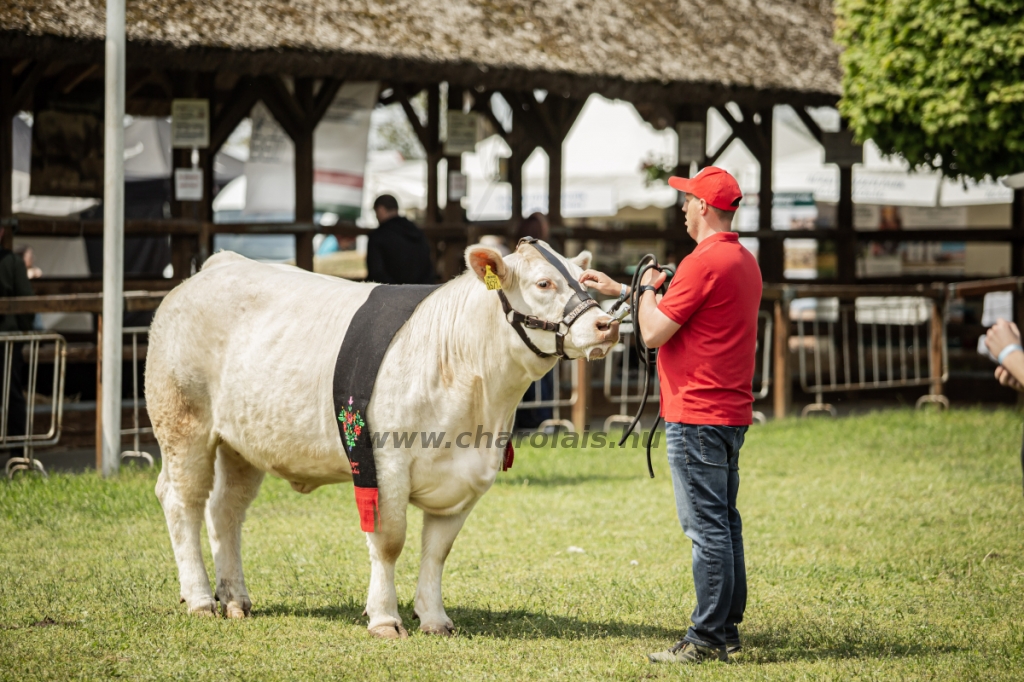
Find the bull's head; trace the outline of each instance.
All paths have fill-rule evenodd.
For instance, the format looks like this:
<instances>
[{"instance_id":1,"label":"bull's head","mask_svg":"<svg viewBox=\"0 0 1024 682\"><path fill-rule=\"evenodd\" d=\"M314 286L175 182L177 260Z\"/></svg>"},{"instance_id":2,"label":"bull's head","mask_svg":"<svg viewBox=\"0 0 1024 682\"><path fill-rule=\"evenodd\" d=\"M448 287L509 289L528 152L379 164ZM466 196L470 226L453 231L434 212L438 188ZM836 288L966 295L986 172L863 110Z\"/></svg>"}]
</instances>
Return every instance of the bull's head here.
<instances>
[{"instance_id":1,"label":"bull's head","mask_svg":"<svg viewBox=\"0 0 1024 682\"><path fill-rule=\"evenodd\" d=\"M503 258L497 250L483 245L469 246L465 252L467 265L484 283L496 277L507 301L506 319L512 322L517 313L526 318L519 326L537 355L557 355L560 349L564 357L594 359L603 358L619 339L619 324L597 306L587 308L577 316L570 314L582 296L573 285L583 270L589 267L591 259L590 251L584 251L572 259L566 259L552 250L543 241L535 244L521 243L515 252ZM542 253L541 249L562 264L572 282ZM500 294L495 292L496 304Z\"/></svg>"}]
</instances>

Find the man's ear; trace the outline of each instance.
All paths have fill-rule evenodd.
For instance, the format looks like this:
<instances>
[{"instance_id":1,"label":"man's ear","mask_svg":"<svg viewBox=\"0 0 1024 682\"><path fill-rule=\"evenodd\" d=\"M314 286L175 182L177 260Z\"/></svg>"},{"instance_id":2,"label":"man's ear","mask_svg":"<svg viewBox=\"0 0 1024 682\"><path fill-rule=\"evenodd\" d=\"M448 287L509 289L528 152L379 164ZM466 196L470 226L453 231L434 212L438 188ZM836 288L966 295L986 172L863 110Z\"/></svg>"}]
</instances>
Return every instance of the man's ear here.
<instances>
[{"instance_id":1,"label":"man's ear","mask_svg":"<svg viewBox=\"0 0 1024 682\"><path fill-rule=\"evenodd\" d=\"M466 248L465 257L467 266L476 274L479 279L484 280L488 265L491 272L498 276L504 286L507 282L509 272L500 253L495 249L481 245L473 245Z\"/></svg>"},{"instance_id":2,"label":"man's ear","mask_svg":"<svg viewBox=\"0 0 1024 682\"><path fill-rule=\"evenodd\" d=\"M575 257L571 259L571 262L575 264L584 270L588 269L590 267L592 260L592 254L588 250L584 250Z\"/></svg>"}]
</instances>

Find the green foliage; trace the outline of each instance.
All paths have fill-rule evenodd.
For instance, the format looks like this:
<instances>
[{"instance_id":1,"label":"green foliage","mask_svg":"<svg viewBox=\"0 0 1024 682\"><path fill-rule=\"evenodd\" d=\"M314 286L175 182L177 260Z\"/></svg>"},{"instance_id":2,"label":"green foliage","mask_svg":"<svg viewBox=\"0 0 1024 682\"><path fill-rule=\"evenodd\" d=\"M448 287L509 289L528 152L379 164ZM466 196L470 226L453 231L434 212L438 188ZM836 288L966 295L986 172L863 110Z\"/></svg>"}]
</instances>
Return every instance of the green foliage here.
<instances>
[{"instance_id":1,"label":"green foliage","mask_svg":"<svg viewBox=\"0 0 1024 682\"><path fill-rule=\"evenodd\" d=\"M1024 172L1024 3L1020 0L837 0L835 40L846 49L841 58L845 71L840 109L861 141L871 138L885 154L901 154L914 167L938 168L945 176L980 179Z\"/></svg>"},{"instance_id":2,"label":"green foliage","mask_svg":"<svg viewBox=\"0 0 1024 682\"><path fill-rule=\"evenodd\" d=\"M395 643L370 638L363 611L370 565L350 486L327 486L299 496L282 480L268 476L244 526L245 575L253 602L253 617L243 622L189 617L179 603L177 574L164 518L154 493L156 471L128 468L110 482L88 473L0 483L0 680L68 679L415 680L933 680L1019 680L1024 666L1024 508L1019 460L1020 414L1008 410L926 413L903 410L842 419L794 419L750 428L741 456L740 496L750 590L743 632L747 654L734 665L705 664L695 670L649 665L644 654L669 647L683 632L694 604L689 543L678 526L662 437L652 481L647 476L642 447L601 449L517 448L515 468L501 475L470 516L446 564L445 605L459 632L449 640L417 633L412 614L418 567L421 513L410 508L408 541L396 568L399 609L411 638ZM206 567L214 570L204 542Z\"/></svg>"}]
</instances>

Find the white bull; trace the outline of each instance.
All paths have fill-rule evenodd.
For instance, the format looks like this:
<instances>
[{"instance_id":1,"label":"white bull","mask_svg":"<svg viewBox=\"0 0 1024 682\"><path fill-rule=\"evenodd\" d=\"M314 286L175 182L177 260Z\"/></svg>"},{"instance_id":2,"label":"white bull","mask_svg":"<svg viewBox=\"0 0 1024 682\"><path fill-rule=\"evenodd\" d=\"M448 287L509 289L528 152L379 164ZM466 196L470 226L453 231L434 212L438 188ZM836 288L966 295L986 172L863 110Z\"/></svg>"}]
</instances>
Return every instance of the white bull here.
<instances>
[{"instance_id":1,"label":"white bull","mask_svg":"<svg viewBox=\"0 0 1024 682\"><path fill-rule=\"evenodd\" d=\"M179 574L181 599L193 614L215 615L218 598L227 617L245 617L251 608L241 564L241 525L266 472L288 480L298 492L309 492L321 485L353 480L334 417L333 375L340 345L353 316L375 285L312 274L289 266L259 264L230 252L214 255L198 273L169 294L156 313L150 334L146 379L146 401L164 461L155 491L164 509ZM572 292L558 271L535 248L525 245L506 257L482 245L466 249L467 271L426 298L394 338L380 368L366 418L376 432L510 432L515 408L528 385L551 370L555 360L533 354L504 319L497 294L481 282L489 265L517 311L557 322ZM390 638L406 636L397 608L393 569L405 542L407 505L423 509L422 557L414 607L425 633L450 634L454 628L443 607L441 589L442 566L470 510L494 482L503 454L501 447L440 448L396 447L390 442L374 450L379 488L379 520L376 532L367 534L372 569L366 607L372 634ZM602 358L618 338L617 324L598 308L591 308L570 329L563 348L570 357ZM204 512L216 571L216 593L211 591L201 552L200 533ZM554 351L554 333L529 329L530 339L544 351ZM590 254L586 251L565 264L575 277L589 265Z\"/></svg>"}]
</instances>

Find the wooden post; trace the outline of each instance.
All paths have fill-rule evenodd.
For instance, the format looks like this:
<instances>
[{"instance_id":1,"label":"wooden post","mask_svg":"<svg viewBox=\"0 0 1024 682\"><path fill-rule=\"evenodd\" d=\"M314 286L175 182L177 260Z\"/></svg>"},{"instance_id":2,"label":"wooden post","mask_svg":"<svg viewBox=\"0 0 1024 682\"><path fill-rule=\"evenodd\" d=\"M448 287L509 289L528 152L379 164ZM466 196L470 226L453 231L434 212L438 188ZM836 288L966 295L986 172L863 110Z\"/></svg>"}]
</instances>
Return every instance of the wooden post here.
<instances>
[{"instance_id":1,"label":"wooden post","mask_svg":"<svg viewBox=\"0 0 1024 682\"><path fill-rule=\"evenodd\" d=\"M16 113L13 109L13 61L3 58L0 62L0 226L4 227L1 245L8 250L12 249L14 228L9 222L13 214L13 192L12 183L13 161L13 117Z\"/></svg>"},{"instance_id":2,"label":"wooden post","mask_svg":"<svg viewBox=\"0 0 1024 682\"><path fill-rule=\"evenodd\" d=\"M296 78L294 82L295 97L300 109L305 115L294 141L295 221L299 223L314 223L314 200L313 196L314 174L314 126L309 119L313 106L313 83L311 78ZM313 271L313 231L307 231L295 234L296 254L296 263L298 267L309 271Z\"/></svg>"},{"instance_id":3,"label":"wooden post","mask_svg":"<svg viewBox=\"0 0 1024 682\"><path fill-rule=\"evenodd\" d=\"M517 144L513 144L508 170L511 189L511 220L513 225L512 230L523 218L523 178L522 173L524 160ZM514 248L516 245L509 243L510 248ZM511 233L508 237L512 237Z\"/></svg>"},{"instance_id":4,"label":"wooden post","mask_svg":"<svg viewBox=\"0 0 1024 682\"><path fill-rule=\"evenodd\" d=\"M942 379L943 369L943 318L942 311L939 301L932 299L931 304L930 327L930 359L931 395L943 395L943 383Z\"/></svg>"},{"instance_id":5,"label":"wooden post","mask_svg":"<svg viewBox=\"0 0 1024 682\"><path fill-rule=\"evenodd\" d=\"M774 303L774 319L773 360L774 367L773 388L774 411L776 419L786 418L791 405L792 390L789 366L789 336L790 332L789 301L787 297L782 298Z\"/></svg>"},{"instance_id":6,"label":"wooden post","mask_svg":"<svg viewBox=\"0 0 1024 682\"><path fill-rule=\"evenodd\" d=\"M591 369L590 364L583 358L575 359L578 382L576 403L572 407L572 422L577 432L582 434L587 427L589 416L589 404Z\"/></svg>"},{"instance_id":7,"label":"wooden post","mask_svg":"<svg viewBox=\"0 0 1024 682\"><path fill-rule=\"evenodd\" d=\"M427 89L427 137L430 144L425 150L427 157L427 200L425 224L437 224L439 216L439 196L438 167L441 157L441 152L439 143L440 127L440 96L439 85L431 84Z\"/></svg>"},{"instance_id":8,"label":"wooden post","mask_svg":"<svg viewBox=\"0 0 1024 682\"><path fill-rule=\"evenodd\" d=\"M199 166L203 172L202 200L198 203L196 217L200 222L200 235L198 241L198 261L197 266L201 266L213 253L213 240L208 223L213 222L213 192L215 184L215 157L220 148L213 148L213 140L211 146L199 151ZM200 93L209 101L210 123L212 129L214 122L216 96L214 84L216 74L209 72L200 75Z\"/></svg>"},{"instance_id":9,"label":"wooden post","mask_svg":"<svg viewBox=\"0 0 1024 682\"><path fill-rule=\"evenodd\" d=\"M561 227L563 223L561 197L562 193L563 139L559 139L545 149L549 159L548 188L548 222L551 227ZM564 244L560 246L564 249Z\"/></svg>"},{"instance_id":10,"label":"wooden post","mask_svg":"<svg viewBox=\"0 0 1024 682\"><path fill-rule=\"evenodd\" d=\"M96 402L95 425L95 444L96 466L97 472L101 472L103 468L102 408L102 395L103 391L102 370L103 314L96 315L97 325L96 362Z\"/></svg>"},{"instance_id":11,"label":"wooden post","mask_svg":"<svg viewBox=\"0 0 1024 682\"><path fill-rule=\"evenodd\" d=\"M761 231L772 231L773 177L773 142L772 138L773 110L770 106L758 113L745 112L745 116L761 115L761 122L756 124L757 130L756 155L760 168L760 181L758 197L759 216L757 228ZM762 239L759 245L759 260L763 281L777 283L784 281L784 245L782 239Z\"/></svg>"},{"instance_id":12,"label":"wooden post","mask_svg":"<svg viewBox=\"0 0 1024 682\"><path fill-rule=\"evenodd\" d=\"M839 168L840 173L839 184L839 200L837 210L837 239L836 243L837 275L839 283L846 284L853 284L856 278L856 241L854 231L854 215L852 195L852 166L844 165Z\"/></svg>"},{"instance_id":13,"label":"wooden post","mask_svg":"<svg viewBox=\"0 0 1024 682\"><path fill-rule=\"evenodd\" d=\"M1020 237L1024 235L1024 189L1018 189L1013 191L1013 197L1011 219L1011 232L1012 236ZM1024 276L1024 245L1020 241L1011 243L1011 274L1014 276Z\"/></svg>"},{"instance_id":14,"label":"wooden post","mask_svg":"<svg viewBox=\"0 0 1024 682\"><path fill-rule=\"evenodd\" d=\"M444 213L444 222L449 223L461 223L463 215L461 200L453 199L450 194L450 177L452 172L461 172L462 153L453 155L446 155L447 166L446 187L446 203ZM463 105L463 89L449 84L448 89L448 111L462 111Z\"/></svg>"}]
</instances>

